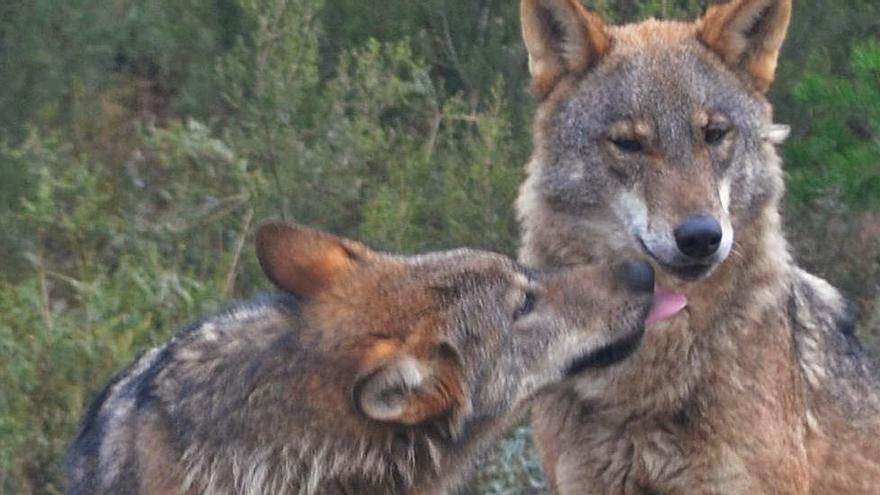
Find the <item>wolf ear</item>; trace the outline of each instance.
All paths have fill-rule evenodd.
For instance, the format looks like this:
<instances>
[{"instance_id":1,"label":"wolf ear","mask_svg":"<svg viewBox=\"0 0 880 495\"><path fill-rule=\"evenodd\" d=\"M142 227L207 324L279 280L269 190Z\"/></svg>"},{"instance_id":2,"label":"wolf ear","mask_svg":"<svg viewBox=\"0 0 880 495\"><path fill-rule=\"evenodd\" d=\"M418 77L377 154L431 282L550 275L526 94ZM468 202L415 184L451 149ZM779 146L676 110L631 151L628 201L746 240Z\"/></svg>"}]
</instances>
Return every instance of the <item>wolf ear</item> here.
<instances>
[{"instance_id":1,"label":"wolf ear","mask_svg":"<svg viewBox=\"0 0 880 495\"><path fill-rule=\"evenodd\" d=\"M709 9L699 23L698 37L704 44L719 55L725 64L746 80L757 92L766 93L774 79L779 53L790 21L792 6L791 0L735 0L728 3L714 6Z\"/></svg>"},{"instance_id":2,"label":"wolf ear","mask_svg":"<svg viewBox=\"0 0 880 495\"><path fill-rule=\"evenodd\" d=\"M263 222L258 228L256 236L256 249L259 262L266 275L279 288L298 296L306 298L333 283L334 279L352 270L369 254L369 250L361 244L334 236L326 233L278 220Z\"/></svg>"},{"instance_id":3,"label":"wolf ear","mask_svg":"<svg viewBox=\"0 0 880 495\"><path fill-rule=\"evenodd\" d=\"M590 68L606 54L610 47L610 39L606 31L606 26L598 15L588 11L576 0L522 0L520 9L523 37L529 56L529 67L536 93L542 98L548 95L561 77L567 74L579 74Z\"/></svg>"},{"instance_id":4,"label":"wolf ear","mask_svg":"<svg viewBox=\"0 0 880 495\"><path fill-rule=\"evenodd\" d=\"M407 354L403 354L386 361L368 372L358 379L353 392L355 404L359 411L373 420L412 426L420 424L428 420L441 417L452 412L462 396L461 385L456 373L449 368L436 363L418 359Z\"/></svg>"}]
</instances>

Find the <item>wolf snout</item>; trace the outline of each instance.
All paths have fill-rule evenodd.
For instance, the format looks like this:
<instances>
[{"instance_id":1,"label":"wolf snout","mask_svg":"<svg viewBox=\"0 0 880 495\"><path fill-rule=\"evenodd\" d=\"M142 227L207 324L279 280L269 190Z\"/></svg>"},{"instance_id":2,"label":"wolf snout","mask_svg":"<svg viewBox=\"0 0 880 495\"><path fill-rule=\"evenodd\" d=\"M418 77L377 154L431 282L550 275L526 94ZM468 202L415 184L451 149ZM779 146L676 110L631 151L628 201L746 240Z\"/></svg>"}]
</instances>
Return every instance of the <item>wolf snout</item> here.
<instances>
[{"instance_id":1,"label":"wolf snout","mask_svg":"<svg viewBox=\"0 0 880 495\"><path fill-rule=\"evenodd\" d=\"M721 225L713 216L704 214L687 217L673 232L678 249L686 256L694 259L704 259L717 253L721 245L723 234Z\"/></svg>"},{"instance_id":2,"label":"wolf snout","mask_svg":"<svg viewBox=\"0 0 880 495\"><path fill-rule=\"evenodd\" d=\"M651 293L654 291L655 279L654 269L649 262L642 260L637 261L629 261L622 264L623 279L629 289L634 292L639 293Z\"/></svg>"}]
</instances>

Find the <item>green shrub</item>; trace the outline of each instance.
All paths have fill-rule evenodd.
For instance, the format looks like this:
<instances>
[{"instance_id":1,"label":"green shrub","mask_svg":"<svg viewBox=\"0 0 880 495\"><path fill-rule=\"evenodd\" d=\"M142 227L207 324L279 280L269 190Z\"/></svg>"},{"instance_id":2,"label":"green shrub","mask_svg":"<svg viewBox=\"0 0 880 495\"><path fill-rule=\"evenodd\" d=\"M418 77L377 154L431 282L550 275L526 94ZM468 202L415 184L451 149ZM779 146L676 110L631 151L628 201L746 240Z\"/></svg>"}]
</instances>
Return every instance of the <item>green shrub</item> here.
<instances>
[{"instance_id":1,"label":"green shrub","mask_svg":"<svg viewBox=\"0 0 880 495\"><path fill-rule=\"evenodd\" d=\"M880 208L880 42L870 41L853 48L849 77L830 76L817 70L809 71L795 87L794 94L811 112L812 127L804 135L792 140L786 148L786 163L790 178L789 183L790 197L793 202L799 203L829 196L842 200L844 204L858 208Z\"/></svg>"}]
</instances>

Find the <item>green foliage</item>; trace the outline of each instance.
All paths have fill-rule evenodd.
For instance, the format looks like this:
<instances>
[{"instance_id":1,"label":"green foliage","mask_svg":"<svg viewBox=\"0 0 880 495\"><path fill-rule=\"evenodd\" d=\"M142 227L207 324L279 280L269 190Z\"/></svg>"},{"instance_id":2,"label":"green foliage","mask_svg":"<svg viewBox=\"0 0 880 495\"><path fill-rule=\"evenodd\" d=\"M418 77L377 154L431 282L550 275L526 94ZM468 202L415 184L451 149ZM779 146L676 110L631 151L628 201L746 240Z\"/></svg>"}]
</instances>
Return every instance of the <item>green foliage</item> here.
<instances>
[{"instance_id":1,"label":"green foliage","mask_svg":"<svg viewBox=\"0 0 880 495\"><path fill-rule=\"evenodd\" d=\"M254 261L250 235L257 219L279 215L362 239L379 248L409 252L466 245L514 253L517 235L512 205L530 146L533 107L516 5L508 0L444 0L368 2L357 0L73 0L66 2L9 0L0 7L0 266L0 492L17 494L62 492L60 460L85 406L111 374L198 314L269 288ZM798 6L774 99L783 117L798 133L786 149L792 194L791 207L799 240L877 228L880 109L880 48L876 42L859 43L848 64L850 42L878 30L877 6L870 0L823 1ZM520 428L498 447L471 489L475 493L536 493L546 490L525 429ZM687 18L697 14L703 2L692 0L585 1L617 23L647 16ZM845 258L858 273L828 272L833 279L855 289L866 310L877 300L878 287L863 283L878 272L870 250L854 243ZM837 257L824 243L803 242L806 262L819 271ZM818 203L839 211L864 210L856 222L811 213Z\"/></svg>"},{"instance_id":2,"label":"green foliage","mask_svg":"<svg viewBox=\"0 0 880 495\"><path fill-rule=\"evenodd\" d=\"M639 19L649 17L653 17L665 19L673 19L690 20L700 13L701 8L706 2L698 0L619 0L615 1L605 0L593 0L586 3L613 21L618 22L625 22L632 19Z\"/></svg>"},{"instance_id":3,"label":"green foliage","mask_svg":"<svg viewBox=\"0 0 880 495\"><path fill-rule=\"evenodd\" d=\"M94 0L7 0L0 5L0 90L0 134L20 139L25 135L28 123L48 125L66 130L66 138L77 144L94 139L106 124L106 113L110 104L139 105L141 111L154 110L144 106L165 107L171 95L176 95L174 106L184 111L199 111L198 105L210 99L213 88L208 76L216 56L231 45L245 26L240 20L240 7L236 0L121 0L109 2ZM148 96L161 101L151 104L145 101Z\"/></svg>"},{"instance_id":4,"label":"green foliage","mask_svg":"<svg viewBox=\"0 0 880 495\"><path fill-rule=\"evenodd\" d=\"M0 280L0 345L3 349L0 373L0 479L8 477L14 493L61 493L59 461L84 406L112 372L128 362L134 354L163 341L174 328L218 301L218 295L231 295L230 280L241 260L239 247L254 215L249 200L261 181L224 144L210 137L204 127L194 123L144 132L143 151L136 151L127 162L117 167L90 160L55 138L32 133L19 147L2 149L2 163L20 164L27 185L12 221L20 245L13 262L25 266Z\"/></svg>"},{"instance_id":5,"label":"green foliage","mask_svg":"<svg viewBox=\"0 0 880 495\"><path fill-rule=\"evenodd\" d=\"M790 195L793 202L801 202L829 196L841 199L845 204L857 207L880 207L880 42L872 41L854 47L851 59L851 73L849 77L830 76L815 70L807 73L795 87L794 96L811 109L813 125L806 135L792 142L786 149L786 161L790 175Z\"/></svg>"},{"instance_id":6,"label":"green foliage","mask_svg":"<svg viewBox=\"0 0 880 495\"><path fill-rule=\"evenodd\" d=\"M369 39L360 47L340 54L328 77L319 77L321 61L314 18L320 4L305 0L274 11L254 3L248 12L258 18L256 32L220 61L218 68L228 114L224 129L225 138L272 178L275 211L303 222L362 238L384 248L409 251L464 243L512 250L515 227L511 209L525 150L512 142L508 116L503 106L504 83L500 78L489 90L486 104L476 106L467 104L461 95L448 95L431 79L430 68L413 52L409 40L381 42ZM477 234L473 225L486 225L491 235Z\"/></svg>"}]
</instances>

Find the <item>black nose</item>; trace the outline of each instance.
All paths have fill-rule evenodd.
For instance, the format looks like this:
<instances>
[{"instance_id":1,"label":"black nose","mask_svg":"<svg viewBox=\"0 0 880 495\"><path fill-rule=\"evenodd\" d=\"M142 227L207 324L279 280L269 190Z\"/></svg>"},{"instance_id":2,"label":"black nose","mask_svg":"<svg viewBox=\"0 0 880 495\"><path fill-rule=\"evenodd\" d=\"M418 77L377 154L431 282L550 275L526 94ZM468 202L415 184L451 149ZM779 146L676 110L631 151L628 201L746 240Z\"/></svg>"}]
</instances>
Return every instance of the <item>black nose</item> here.
<instances>
[{"instance_id":1,"label":"black nose","mask_svg":"<svg viewBox=\"0 0 880 495\"><path fill-rule=\"evenodd\" d=\"M716 219L708 215L696 215L688 218L675 229L674 234L677 245L681 252L692 258L705 258L717 252L722 239L722 228Z\"/></svg>"},{"instance_id":2,"label":"black nose","mask_svg":"<svg viewBox=\"0 0 880 495\"><path fill-rule=\"evenodd\" d=\"M627 262L623 264L623 270L626 283L631 290L637 292L653 292L655 283L654 277L655 275L652 266L646 261L635 261L633 262Z\"/></svg>"}]
</instances>

